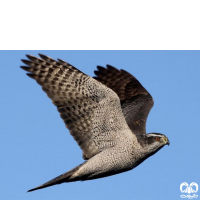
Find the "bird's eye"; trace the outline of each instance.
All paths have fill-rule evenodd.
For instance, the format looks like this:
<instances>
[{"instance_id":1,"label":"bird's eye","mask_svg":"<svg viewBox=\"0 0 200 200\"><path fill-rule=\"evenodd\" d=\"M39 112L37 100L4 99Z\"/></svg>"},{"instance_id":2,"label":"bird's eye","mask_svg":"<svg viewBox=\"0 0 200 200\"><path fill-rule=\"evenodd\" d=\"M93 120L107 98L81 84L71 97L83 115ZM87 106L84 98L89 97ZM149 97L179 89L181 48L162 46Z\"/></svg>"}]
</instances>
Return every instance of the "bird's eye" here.
<instances>
[{"instance_id":1,"label":"bird's eye","mask_svg":"<svg viewBox=\"0 0 200 200\"><path fill-rule=\"evenodd\" d=\"M156 142L157 141L160 141L160 137L155 137Z\"/></svg>"}]
</instances>

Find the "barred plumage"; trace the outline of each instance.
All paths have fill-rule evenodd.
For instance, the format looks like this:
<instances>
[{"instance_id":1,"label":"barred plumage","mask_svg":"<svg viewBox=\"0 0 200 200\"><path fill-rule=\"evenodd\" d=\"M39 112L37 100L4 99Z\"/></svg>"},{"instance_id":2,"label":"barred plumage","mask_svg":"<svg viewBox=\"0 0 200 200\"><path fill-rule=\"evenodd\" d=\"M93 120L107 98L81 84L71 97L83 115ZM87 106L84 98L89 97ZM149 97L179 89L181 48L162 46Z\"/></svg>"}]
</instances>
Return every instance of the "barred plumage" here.
<instances>
[{"instance_id":1,"label":"barred plumage","mask_svg":"<svg viewBox=\"0 0 200 200\"><path fill-rule=\"evenodd\" d=\"M88 76L68 63L59 59L57 61L39 53L40 58L27 55L28 60L22 60L27 66L20 67L30 73L26 74L37 81L37 82L47 94L60 113L60 115L70 132L79 145L83 152L83 158L87 161L64 174L40 186L28 191L32 191L64 182L70 182L80 180L87 180L99 178L123 172L132 169L148 157L156 152L165 145L169 143L165 136L161 134L162 142L154 141L149 143L149 138L155 137L156 133L150 137L146 137L146 132L145 128L147 116L153 104L153 100L150 94L143 87L135 77L123 70L120 71L109 65L105 68L99 66L95 79Z\"/></svg>"}]
</instances>

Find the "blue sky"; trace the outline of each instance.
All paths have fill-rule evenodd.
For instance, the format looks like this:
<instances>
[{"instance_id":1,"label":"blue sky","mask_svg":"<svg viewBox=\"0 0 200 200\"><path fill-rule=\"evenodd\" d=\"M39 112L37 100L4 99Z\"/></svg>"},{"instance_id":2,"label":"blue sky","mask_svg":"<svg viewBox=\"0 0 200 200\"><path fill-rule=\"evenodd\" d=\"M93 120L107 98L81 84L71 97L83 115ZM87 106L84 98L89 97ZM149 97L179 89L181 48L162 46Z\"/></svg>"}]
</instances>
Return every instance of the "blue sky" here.
<instances>
[{"instance_id":1,"label":"blue sky","mask_svg":"<svg viewBox=\"0 0 200 200\"><path fill-rule=\"evenodd\" d=\"M200 121L200 51L43 51L0 51L1 87L0 107L1 135L1 143L0 147L1 157L1 186L0 199L28 199L32 200L45 199L57 199L61 200L68 199L150 199L180 199L181 193L179 187L182 182L195 182L200 185L200 161L199 157L200 147L199 143L200 139L199 127ZM148 159L131 171L110 177L91 181L67 183L28 193L26 191L43 183L67 171L83 162L81 150L69 133L54 106L36 82L27 77L24 71L19 68L22 63L19 59L25 59L25 54L37 55L39 53L43 53L55 59L60 58L70 63L88 75L93 76L97 65L112 65L119 69L124 69L134 75L151 94L154 99L154 106L150 113L147 123L147 132L159 132L165 134L170 139L170 146L166 146L153 156Z\"/></svg>"}]
</instances>

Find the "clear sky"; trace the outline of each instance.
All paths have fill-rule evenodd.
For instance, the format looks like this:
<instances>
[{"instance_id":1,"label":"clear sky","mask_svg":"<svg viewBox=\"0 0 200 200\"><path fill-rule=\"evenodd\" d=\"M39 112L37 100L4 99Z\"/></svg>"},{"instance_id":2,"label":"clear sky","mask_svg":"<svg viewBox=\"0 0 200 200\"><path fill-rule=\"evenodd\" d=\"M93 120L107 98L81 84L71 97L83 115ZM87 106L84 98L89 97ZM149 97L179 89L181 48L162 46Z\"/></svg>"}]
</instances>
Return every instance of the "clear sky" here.
<instances>
[{"instance_id":1,"label":"clear sky","mask_svg":"<svg viewBox=\"0 0 200 200\"><path fill-rule=\"evenodd\" d=\"M1 132L0 137L0 167L1 171L0 176L0 200L16 199L23 200L27 199L32 200L44 199L53 200L80 199L114 199L118 200L125 199L152 199L157 200L181 199L180 185L183 181L189 183L194 182L200 185L200 135L199 131L200 119L200 51L0 51L0 83L1 87L0 106L0 127ZM25 192L67 171L83 162L81 150L69 133L59 115L56 108L51 102L36 82L26 76L24 71L18 67L23 64L19 59L26 59L25 54L37 55L39 53L45 54L55 59L60 58L70 63L88 75L93 76L97 65L112 65L119 69L124 69L134 75L150 93L154 99L154 106L150 113L147 123L147 132L159 132L165 134L170 139L170 146L165 147L131 171L106 178L83 182L65 183L29 193ZM200 199L200 190L198 194Z\"/></svg>"}]
</instances>

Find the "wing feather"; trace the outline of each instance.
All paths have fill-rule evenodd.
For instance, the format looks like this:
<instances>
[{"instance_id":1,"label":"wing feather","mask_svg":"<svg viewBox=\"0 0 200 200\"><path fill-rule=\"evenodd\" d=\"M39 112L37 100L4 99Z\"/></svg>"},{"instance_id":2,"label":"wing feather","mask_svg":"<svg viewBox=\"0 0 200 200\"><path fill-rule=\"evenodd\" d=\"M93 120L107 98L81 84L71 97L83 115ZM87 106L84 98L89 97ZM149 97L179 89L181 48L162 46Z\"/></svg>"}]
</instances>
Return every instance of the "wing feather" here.
<instances>
[{"instance_id":1,"label":"wing feather","mask_svg":"<svg viewBox=\"0 0 200 200\"><path fill-rule=\"evenodd\" d=\"M105 149L115 145L117 140L117 133L126 129L129 129L122 112L119 98L116 93L104 85L92 78L86 75L68 63L59 59L56 61L51 58L41 54L39 54L40 58L29 55L27 55L28 60L21 60L28 66L22 66L21 68L29 72L27 75L36 80L42 87L59 111L61 117L72 135L82 150L84 159L88 159Z\"/></svg>"},{"instance_id":2,"label":"wing feather","mask_svg":"<svg viewBox=\"0 0 200 200\"><path fill-rule=\"evenodd\" d=\"M130 128L137 137L141 143L143 139L146 135L146 122L148 115L150 111L153 106L153 99L149 93L134 76L124 70L123 69L119 70L107 64L107 68L101 67L102 66L97 66L98 70L94 71L95 75L97 76L93 78L95 79L102 83L116 92L120 99L122 108L126 121Z\"/></svg>"}]
</instances>

